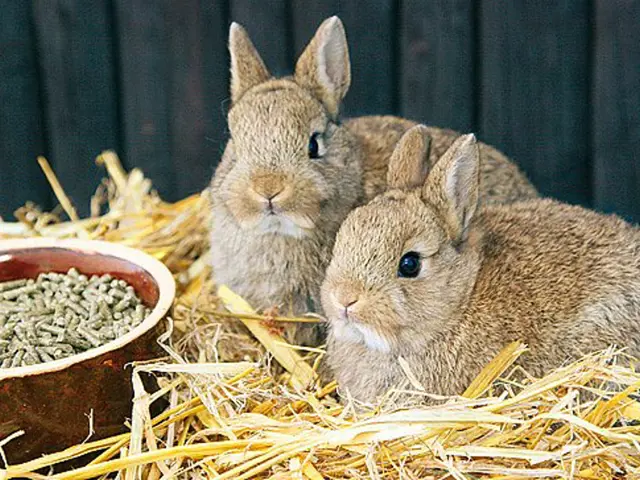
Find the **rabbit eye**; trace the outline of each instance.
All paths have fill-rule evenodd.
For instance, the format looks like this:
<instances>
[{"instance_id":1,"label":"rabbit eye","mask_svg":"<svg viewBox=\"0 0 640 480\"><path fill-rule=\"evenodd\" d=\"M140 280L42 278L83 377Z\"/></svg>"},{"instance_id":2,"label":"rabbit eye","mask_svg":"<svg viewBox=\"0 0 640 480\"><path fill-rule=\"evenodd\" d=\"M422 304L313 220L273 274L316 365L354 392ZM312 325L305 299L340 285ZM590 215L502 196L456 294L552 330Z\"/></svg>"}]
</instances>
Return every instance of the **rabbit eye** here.
<instances>
[{"instance_id":1,"label":"rabbit eye","mask_svg":"<svg viewBox=\"0 0 640 480\"><path fill-rule=\"evenodd\" d=\"M404 254L400 260L398 268L398 276L405 278L413 278L417 277L420 272L421 268L421 261L419 253L415 252L409 252Z\"/></svg>"},{"instance_id":2,"label":"rabbit eye","mask_svg":"<svg viewBox=\"0 0 640 480\"><path fill-rule=\"evenodd\" d=\"M314 159L320 158L324 155L325 151L324 141L321 132L314 132L311 136L309 140L308 151L309 158Z\"/></svg>"}]
</instances>

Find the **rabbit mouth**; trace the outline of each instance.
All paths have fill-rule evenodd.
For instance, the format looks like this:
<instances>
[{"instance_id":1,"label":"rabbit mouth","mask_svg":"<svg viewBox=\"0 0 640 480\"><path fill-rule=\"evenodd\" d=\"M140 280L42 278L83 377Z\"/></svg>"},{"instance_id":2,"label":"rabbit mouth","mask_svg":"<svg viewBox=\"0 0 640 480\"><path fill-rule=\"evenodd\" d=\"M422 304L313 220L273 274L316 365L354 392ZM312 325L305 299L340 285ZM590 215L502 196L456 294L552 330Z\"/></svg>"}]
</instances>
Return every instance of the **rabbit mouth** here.
<instances>
[{"instance_id":1,"label":"rabbit mouth","mask_svg":"<svg viewBox=\"0 0 640 480\"><path fill-rule=\"evenodd\" d=\"M308 205L299 205L295 208L289 208L292 206L273 201L257 201L253 198L242 196L230 195L224 200L227 211L231 214L242 229L260 234L276 234L288 237L301 238L310 236L317 228L316 221L319 215L318 209Z\"/></svg>"},{"instance_id":2,"label":"rabbit mouth","mask_svg":"<svg viewBox=\"0 0 640 480\"><path fill-rule=\"evenodd\" d=\"M361 344L372 350L388 353L391 349L391 344L388 339L383 336L375 329L355 319L353 316L349 315L336 321L332 322L333 335L339 340L350 343Z\"/></svg>"},{"instance_id":3,"label":"rabbit mouth","mask_svg":"<svg viewBox=\"0 0 640 480\"><path fill-rule=\"evenodd\" d=\"M307 225L300 225L296 218L286 214L279 213L272 209L272 210L267 211L259 218L255 228L263 234L276 234L289 237L298 238L303 238L309 236L311 229L304 227Z\"/></svg>"}]
</instances>

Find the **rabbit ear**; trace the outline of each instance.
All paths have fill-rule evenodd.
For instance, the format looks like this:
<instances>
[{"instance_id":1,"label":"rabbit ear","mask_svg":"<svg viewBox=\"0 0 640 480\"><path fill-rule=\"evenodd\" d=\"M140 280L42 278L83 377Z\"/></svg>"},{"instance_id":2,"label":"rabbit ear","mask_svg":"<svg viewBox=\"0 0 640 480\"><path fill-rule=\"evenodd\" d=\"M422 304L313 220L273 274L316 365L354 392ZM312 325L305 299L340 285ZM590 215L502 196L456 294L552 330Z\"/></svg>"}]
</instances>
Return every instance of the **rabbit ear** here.
<instances>
[{"instance_id":1,"label":"rabbit ear","mask_svg":"<svg viewBox=\"0 0 640 480\"><path fill-rule=\"evenodd\" d=\"M271 77L264 63L250 39L245 29L237 23L232 22L229 33L229 48L231 60L231 96L232 104L236 103L247 90L267 80Z\"/></svg>"},{"instance_id":2,"label":"rabbit ear","mask_svg":"<svg viewBox=\"0 0 640 480\"><path fill-rule=\"evenodd\" d=\"M351 78L349 54L345 31L342 23L338 17L333 16L323 22L313 38L300 57L295 67L295 77L297 82L311 89L319 98L333 117L337 117L340 104L349 89Z\"/></svg>"},{"instance_id":3,"label":"rabbit ear","mask_svg":"<svg viewBox=\"0 0 640 480\"><path fill-rule=\"evenodd\" d=\"M423 191L423 198L440 213L445 221L450 237L456 241L463 240L467 229L478 205L479 185L479 151L476 139L472 133L458 138L441 158L436 162L427 179Z\"/></svg>"},{"instance_id":4,"label":"rabbit ear","mask_svg":"<svg viewBox=\"0 0 640 480\"><path fill-rule=\"evenodd\" d=\"M388 188L393 189L413 189L423 186L428 172L428 162L431 139L427 129L424 125L416 125L404 133L396 146L390 159L387 175L387 180Z\"/></svg>"}]
</instances>

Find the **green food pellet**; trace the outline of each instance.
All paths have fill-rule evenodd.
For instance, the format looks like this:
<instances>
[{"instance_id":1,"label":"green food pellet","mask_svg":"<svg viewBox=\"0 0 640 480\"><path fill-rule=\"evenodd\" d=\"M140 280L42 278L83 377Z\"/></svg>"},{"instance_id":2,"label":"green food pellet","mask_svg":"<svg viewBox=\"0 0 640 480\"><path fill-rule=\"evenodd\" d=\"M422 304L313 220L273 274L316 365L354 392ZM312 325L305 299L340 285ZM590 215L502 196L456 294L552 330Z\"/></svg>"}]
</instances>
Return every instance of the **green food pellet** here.
<instances>
[{"instance_id":1,"label":"green food pellet","mask_svg":"<svg viewBox=\"0 0 640 480\"><path fill-rule=\"evenodd\" d=\"M10 368L58 360L105 344L127 333L142 322L150 312L136 295L133 287L122 280L116 279L108 274L88 277L72 267L64 274L54 272L42 273L35 279L21 279L0 283L0 368Z\"/></svg>"},{"instance_id":2,"label":"green food pellet","mask_svg":"<svg viewBox=\"0 0 640 480\"><path fill-rule=\"evenodd\" d=\"M15 288L18 288L26 285L28 280L24 279L20 279L18 280L10 281L0 284L0 292L1 292Z\"/></svg>"},{"instance_id":3,"label":"green food pellet","mask_svg":"<svg viewBox=\"0 0 640 480\"><path fill-rule=\"evenodd\" d=\"M11 367L16 367L21 365L22 361L25 351L23 350L19 350L15 355L12 360L11 363Z\"/></svg>"}]
</instances>

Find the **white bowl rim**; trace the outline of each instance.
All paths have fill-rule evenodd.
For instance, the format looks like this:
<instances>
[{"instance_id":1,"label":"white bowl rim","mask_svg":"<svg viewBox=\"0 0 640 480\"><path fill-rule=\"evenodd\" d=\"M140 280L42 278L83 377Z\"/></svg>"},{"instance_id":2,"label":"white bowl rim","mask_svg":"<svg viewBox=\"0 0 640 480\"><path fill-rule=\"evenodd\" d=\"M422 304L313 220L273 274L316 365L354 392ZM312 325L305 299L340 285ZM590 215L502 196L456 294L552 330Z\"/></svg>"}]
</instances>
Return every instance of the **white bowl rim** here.
<instances>
[{"instance_id":1,"label":"white bowl rim","mask_svg":"<svg viewBox=\"0 0 640 480\"><path fill-rule=\"evenodd\" d=\"M140 250L115 243L97 240L41 238L33 238L0 240L0 270L2 267L3 255L12 250L26 250L36 248L57 248L77 251L83 253L92 253L119 258L136 265L149 273L158 285L159 293L158 301L148 317L138 326L126 334L96 348L58 360L27 366L8 368L0 368L0 381L11 378L22 377L60 371L80 362L95 358L118 349L131 342L156 326L161 319L165 317L174 302L176 288L175 281L169 269L161 262L145 252Z\"/></svg>"}]
</instances>

